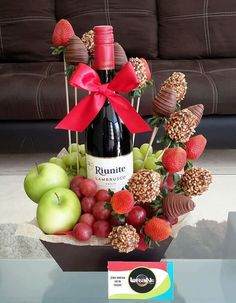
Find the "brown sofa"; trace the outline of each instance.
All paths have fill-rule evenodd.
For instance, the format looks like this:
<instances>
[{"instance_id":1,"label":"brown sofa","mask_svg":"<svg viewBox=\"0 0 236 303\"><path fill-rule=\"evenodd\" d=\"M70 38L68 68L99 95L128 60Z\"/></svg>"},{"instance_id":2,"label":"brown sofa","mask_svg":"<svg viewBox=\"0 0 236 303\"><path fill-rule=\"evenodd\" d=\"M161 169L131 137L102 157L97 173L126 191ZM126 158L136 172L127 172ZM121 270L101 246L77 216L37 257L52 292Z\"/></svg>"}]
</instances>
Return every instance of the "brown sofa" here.
<instances>
[{"instance_id":1,"label":"brown sofa","mask_svg":"<svg viewBox=\"0 0 236 303\"><path fill-rule=\"evenodd\" d=\"M116 41L124 47L128 56L137 56L146 58L149 63L155 85L152 89L146 92L142 100L140 113L145 117L151 114L150 104L160 85L173 71L181 71L185 73L188 81L188 92L186 98L183 102L183 107L202 102L205 106L205 116L198 131L208 136L209 147L236 148L236 36L234 30L236 26L236 0L230 0L147 0L111 1L91 0L50 0L32 1L0 0L0 152L9 152L42 151L57 150L66 143L66 131L54 130L55 123L65 115L65 98L63 74L63 65L59 57L50 56L51 38L55 23L62 18L68 19L72 24L77 35L80 36L97 24L111 24L114 28ZM138 137L139 142L148 140L144 134ZM71 90L71 107L73 103L73 91Z\"/></svg>"}]
</instances>

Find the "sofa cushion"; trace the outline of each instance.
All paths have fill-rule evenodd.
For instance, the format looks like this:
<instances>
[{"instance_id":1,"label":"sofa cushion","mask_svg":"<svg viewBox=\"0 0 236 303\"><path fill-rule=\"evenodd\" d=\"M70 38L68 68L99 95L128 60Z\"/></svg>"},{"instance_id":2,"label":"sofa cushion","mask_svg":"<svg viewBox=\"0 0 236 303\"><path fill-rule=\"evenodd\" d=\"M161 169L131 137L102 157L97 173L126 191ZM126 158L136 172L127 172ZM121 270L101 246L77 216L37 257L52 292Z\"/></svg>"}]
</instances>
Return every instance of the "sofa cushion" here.
<instances>
[{"instance_id":1,"label":"sofa cushion","mask_svg":"<svg viewBox=\"0 0 236 303\"><path fill-rule=\"evenodd\" d=\"M2 63L0 66L0 85L1 89L0 108L0 120L40 120L61 119L66 113L63 66L61 62L52 62L50 63L43 62L39 63ZM151 103L162 82L170 76L173 71L180 71L185 73L188 84L188 89L186 97L181 106L185 107L202 102L205 106L205 115L216 114L236 114L236 100L235 102L236 90L235 82L236 74L236 59L224 59L216 60L206 59L204 60L154 60L149 62L153 78L155 82L155 86L147 90L141 100L141 106L140 111L141 115L151 115ZM74 90L70 86L70 103L72 109L74 102ZM78 89L78 99L80 100L87 93Z\"/></svg>"},{"instance_id":2,"label":"sofa cushion","mask_svg":"<svg viewBox=\"0 0 236 303\"><path fill-rule=\"evenodd\" d=\"M114 26L115 40L118 42L124 47L129 56L135 56L144 57L149 59L153 59L157 57L157 30L156 7L156 0L131 0L127 1L123 0L119 1L109 0L111 1L89 0L56 0L56 16L58 20L62 18L68 19L73 26L77 35L80 36L85 32L91 29L96 25L101 25L108 24Z\"/></svg>"},{"instance_id":3,"label":"sofa cushion","mask_svg":"<svg viewBox=\"0 0 236 303\"><path fill-rule=\"evenodd\" d=\"M151 90L147 90L141 103L141 107L140 112L144 115L151 114L151 101L160 87L162 82L168 78L174 71L180 71L185 73L188 84L188 88L186 96L182 103L182 107L187 107L191 105L200 103L204 104L205 108L204 115L216 114L225 115L236 114L236 87L235 83L236 75L236 58L229 58L227 59L214 59L192 60L159 60L149 61L149 64L152 71L152 77L155 82L155 87Z\"/></svg>"},{"instance_id":4,"label":"sofa cushion","mask_svg":"<svg viewBox=\"0 0 236 303\"><path fill-rule=\"evenodd\" d=\"M53 119L60 119L66 114L65 91L63 64L60 62L42 62L36 63L4 63L0 64L0 85L1 89L0 108L0 120L30 120ZM70 87L70 95L71 107L74 101L74 91L72 87ZM86 93L79 91L79 99Z\"/></svg>"},{"instance_id":5,"label":"sofa cushion","mask_svg":"<svg viewBox=\"0 0 236 303\"><path fill-rule=\"evenodd\" d=\"M38 1L26 0L22 1L8 0L1 0L0 17L0 61L5 62L16 62L47 61L58 60L52 56L50 48L52 45L51 39L53 30L56 23L55 14L55 0L44 0Z\"/></svg>"},{"instance_id":6,"label":"sofa cushion","mask_svg":"<svg viewBox=\"0 0 236 303\"><path fill-rule=\"evenodd\" d=\"M236 27L236 0L177 0L158 0L159 39L159 53L161 58L170 59L208 58L221 57L236 57L236 36L234 30Z\"/></svg>"}]
</instances>

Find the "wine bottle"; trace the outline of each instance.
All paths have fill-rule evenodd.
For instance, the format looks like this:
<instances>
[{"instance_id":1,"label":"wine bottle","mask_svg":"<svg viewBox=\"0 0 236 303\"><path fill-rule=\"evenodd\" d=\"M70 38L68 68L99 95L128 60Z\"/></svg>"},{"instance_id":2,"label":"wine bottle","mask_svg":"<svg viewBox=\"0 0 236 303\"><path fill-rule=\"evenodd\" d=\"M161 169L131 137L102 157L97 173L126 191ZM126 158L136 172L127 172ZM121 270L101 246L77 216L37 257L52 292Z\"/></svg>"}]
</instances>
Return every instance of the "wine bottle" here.
<instances>
[{"instance_id":1,"label":"wine bottle","mask_svg":"<svg viewBox=\"0 0 236 303\"><path fill-rule=\"evenodd\" d=\"M105 104L90 125L86 128L86 144L87 174L89 178L93 179L97 184L99 189L109 189L115 192L121 190L127 183L133 172L133 167L132 144L131 135L129 131L112 107L108 100L106 100ZM113 78L115 73L114 68L114 43L113 30L112 26L96 26L94 29L94 58L94 66L100 78L102 84L110 82Z\"/></svg>"}]
</instances>

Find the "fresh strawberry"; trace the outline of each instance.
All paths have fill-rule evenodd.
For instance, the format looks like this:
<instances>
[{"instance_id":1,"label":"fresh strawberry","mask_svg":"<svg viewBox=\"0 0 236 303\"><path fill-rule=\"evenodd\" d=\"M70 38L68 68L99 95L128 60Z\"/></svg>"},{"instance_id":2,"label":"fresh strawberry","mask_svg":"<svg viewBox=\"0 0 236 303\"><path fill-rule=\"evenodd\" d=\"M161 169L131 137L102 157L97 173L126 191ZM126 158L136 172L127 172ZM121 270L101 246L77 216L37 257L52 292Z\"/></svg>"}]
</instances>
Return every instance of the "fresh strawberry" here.
<instances>
[{"instance_id":1,"label":"fresh strawberry","mask_svg":"<svg viewBox=\"0 0 236 303\"><path fill-rule=\"evenodd\" d=\"M134 205L134 198L132 193L127 190L122 190L118 192L117 192L112 196L111 200L112 208L116 213L120 214L124 214L130 212Z\"/></svg>"},{"instance_id":2,"label":"fresh strawberry","mask_svg":"<svg viewBox=\"0 0 236 303\"><path fill-rule=\"evenodd\" d=\"M187 158L191 160L196 160L200 157L204 150L206 146L207 142L206 138L202 135L196 135L198 136L193 136L186 144L186 146Z\"/></svg>"},{"instance_id":3,"label":"fresh strawberry","mask_svg":"<svg viewBox=\"0 0 236 303\"><path fill-rule=\"evenodd\" d=\"M71 25L68 20L62 19L61 19L55 26L52 38L53 44L56 48L60 46L62 46L66 47L69 41L75 34L73 29Z\"/></svg>"},{"instance_id":4,"label":"fresh strawberry","mask_svg":"<svg viewBox=\"0 0 236 303\"><path fill-rule=\"evenodd\" d=\"M144 251L146 251L149 247L148 243L145 242L145 236L142 232L140 235L139 233L140 240L138 245L137 250Z\"/></svg>"},{"instance_id":5,"label":"fresh strawberry","mask_svg":"<svg viewBox=\"0 0 236 303\"><path fill-rule=\"evenodd\" d=\"M170 223L165 220L155 217L154 217L151 219L145 224L144 229L145 234L152 240L155 241L162 241L166 239L170 236L171 230Z\"/></svg>"},{"instance_id":6,"label":"fresh strawberry","mask_svg":"<svg viewBox=\"0 0 236 303\"><path fill-rule=\"evenodd\" d=\"M186 163L187 159L187 155L185 150L184 149L180 147L175 147L177 148L170 148L166 149L163 155L162 160L163 165L169 172L174 173L181 171L184 167Z\"/></svg>"}]
</instances>

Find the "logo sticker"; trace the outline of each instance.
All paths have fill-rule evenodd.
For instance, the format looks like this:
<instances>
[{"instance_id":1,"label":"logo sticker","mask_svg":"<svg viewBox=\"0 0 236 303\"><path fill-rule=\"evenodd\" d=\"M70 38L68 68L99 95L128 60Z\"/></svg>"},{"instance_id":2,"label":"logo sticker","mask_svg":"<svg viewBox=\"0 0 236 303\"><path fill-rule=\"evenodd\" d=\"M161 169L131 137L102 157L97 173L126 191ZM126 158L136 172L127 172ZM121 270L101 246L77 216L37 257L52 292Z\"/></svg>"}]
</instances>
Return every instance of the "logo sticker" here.
<instances>
[{"instance_id":1,"label":"logo sticker","mask_svg":"<svg viewBox=\"0 0 236 303\"><path fill-rule=\"evenodd\" d=\"M130 273L129 280L129 284L131 288L135 291L139 293L145 293L150 291L155 287L156 283L156 279L154 273L149 269L147 268L141 267L135 269Z\"/></svg>"},{"instance_id":2,"label":"logo sticker","mask_svg":"<svg viewBox=\"0 0 236 303\"><path fill-rule=\"evenodd\" d=\"M108 299L127 299L150 300L173 300L174 287L173 278L173 262L115 262L111 261L113 262L108 262Z\"/></svg>"}]
</instances>

